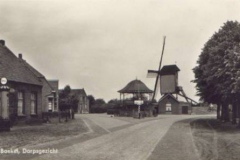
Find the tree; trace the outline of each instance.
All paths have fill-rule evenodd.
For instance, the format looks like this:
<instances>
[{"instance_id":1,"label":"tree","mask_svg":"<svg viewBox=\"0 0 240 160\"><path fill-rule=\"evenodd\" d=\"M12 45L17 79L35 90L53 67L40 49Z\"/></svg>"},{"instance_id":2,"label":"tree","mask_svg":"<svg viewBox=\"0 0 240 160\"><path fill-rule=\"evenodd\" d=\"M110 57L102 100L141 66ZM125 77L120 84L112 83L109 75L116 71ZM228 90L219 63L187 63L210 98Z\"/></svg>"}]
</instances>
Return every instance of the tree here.
<instances>
[{"instance_id":1,"label":"tree","mask_svg":"<svg viewBox=\"0 0 240 160\"><path fill-rule=\"evenodd\" d=\"M219 31L213 34L213 35L204 46L197 62L198 65L193 69L195 76L194 83L196 83L197 93L203 101L210 103L214 103L218 105L218 107L222 106L223 119L227 121L229 119L228 114L228 104L236 105L235 99L238 94L240 87L240 78L238 78L240 75L240 54L239 49L240 43L240 25L238 22L228 21L219 29Z\"/></svg>"},{"instance_id":2,"label":"tree","mask_svg":"<svg viewBox=\"0 0 240 160\"><path fill-rule=\"evenodd\" d=\"M101 99L96 99L94 104L91 109L92 109L92 113L105 113L107 110L107 106L105 101L104 100L104 99L99 98Z\"/></svg>"},{"instance_id":3,"label":"tree","mask_svg":"<svg viewBox=\"0 0 240 160\"><path fill-rule=\"evenodd\" d=\"M90 113L92 113L92 107L95 103L95 99L93 95L88 95L87 97L89 101L89 105Z\"/></svg>"},{"instance_id":4,"label":"tree","mask_svg":"<svg viewBox=\"0 0 240 160\"><path fill-rule=\"evenodd\" d=\"M67 85L67 87L66 85L62 91L60 91L59 96L59 107L61 111L67 110L70 109L71 103L71 99L70 92L71 94L71 89L69 85Z\"/></svg>"},{"instance_id":5,"label":"tree","mask_svg":"<svg viewBox=\"0 0 240 160\"><path fill-rule=\"evenodd\" d=\"M77 110L79 100L78 99L76 95L72 94L71 93L71 88L68 84L59 94L59 107L61 111L70 112L70 116L73 120L74 118L74 111Z\"/></svg>"},{"instance_id":6,"label":"tree","mask_svg":"<svg viewBox=\"0 0 240 160\"><path fill-rule=\"evenodd\" d=\"M107 103L103 100L105 99L96 99L95 104L95 105L100 106L104 105L105 104Z\"/></svg>"}]
</instances>

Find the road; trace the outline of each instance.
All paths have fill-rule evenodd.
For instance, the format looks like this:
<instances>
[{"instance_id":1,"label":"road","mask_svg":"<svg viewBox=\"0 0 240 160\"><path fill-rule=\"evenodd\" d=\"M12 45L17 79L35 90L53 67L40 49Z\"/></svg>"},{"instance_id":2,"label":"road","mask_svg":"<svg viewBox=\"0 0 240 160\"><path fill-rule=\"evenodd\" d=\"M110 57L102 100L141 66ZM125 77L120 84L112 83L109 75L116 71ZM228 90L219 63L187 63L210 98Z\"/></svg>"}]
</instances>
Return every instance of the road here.
<instances>
[{"instance_id":1,"label":"road","mask_svg":"<svg viewBox=\"0 0 240 160\"><path fill-rule=\"evenodd\" d=\"M39 156L32 158L35 160L49 159L68 160L146 160L151 156L157 145L172 125L174 122L186 119L201 117L196 115L161 115L155 118L151 118L137 119L126 117L112 117L108 115L102 114L98 115L92 114L86 115L79 115L84 121L90 129L90 133L101 132L101 133L94 137L85 141L76 142L72 145L59 149L58 154L47 154ZM191 130L186 130L186 133L191 136L190 131Z\"/></svg>"}]
</instances>

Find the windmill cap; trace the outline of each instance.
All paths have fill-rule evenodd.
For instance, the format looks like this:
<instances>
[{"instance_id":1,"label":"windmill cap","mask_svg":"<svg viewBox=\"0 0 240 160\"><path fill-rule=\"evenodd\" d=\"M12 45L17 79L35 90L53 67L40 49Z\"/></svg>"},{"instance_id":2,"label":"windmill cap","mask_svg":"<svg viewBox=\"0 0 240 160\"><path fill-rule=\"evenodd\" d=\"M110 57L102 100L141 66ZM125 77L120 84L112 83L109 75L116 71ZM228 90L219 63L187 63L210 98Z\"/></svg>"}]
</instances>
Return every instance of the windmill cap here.
<instances>
[{"instance_id":1,"label":"windmill cap","mask_svg":"<svg viewBox=\"0 0 240 160\"><path fill-rule=\"evenodd\" d=\"M181 70L175 65L165 65L165 67L164 65L160 71L160 75L169 75L174 74L179 71Z\"/></svg>"}]
</instances>

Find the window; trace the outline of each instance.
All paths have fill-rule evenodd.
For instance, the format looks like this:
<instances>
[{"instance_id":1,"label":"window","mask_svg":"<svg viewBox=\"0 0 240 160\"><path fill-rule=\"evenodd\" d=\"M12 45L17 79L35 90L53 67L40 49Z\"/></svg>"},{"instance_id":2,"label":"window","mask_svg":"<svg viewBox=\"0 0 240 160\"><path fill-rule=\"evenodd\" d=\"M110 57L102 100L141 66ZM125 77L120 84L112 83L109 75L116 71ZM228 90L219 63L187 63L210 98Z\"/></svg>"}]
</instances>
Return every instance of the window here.
<instances>
[{"instance_id":1,"label":"window","mask_svg":"<svg viewBox=\"0 0 240 160\"><path fill-rule=\"evenodd\" d=\"M24 93L21 91L19 91L18 94L18 115L23 115L24 113Z\"/></svg>"},{"instance_id":2,"label":"window","mask_svg":"<svg viewBox=\"0 0 240 160\"><path fill-rule=\"evenodd\" d=\"M31 99L30 97L31 101L31 114L33 115L37 114L37 96L36 95L38 94L35 93L31 93Z\"/></svg>"},{"instance_id":3,"label":"window","mask_svg":"<svg viewBox=\"0 0 240 160\"><path fill-rule=\"evenodd\" d=\"M171 103L166 103L166 112L171 112L172 111L171 108Z\"/></svg>"},{"instance_id":4,"label":"window","mask_svg":"<svg viewBox=\"0 0 240 160\"><path fill-rule=\"evenodd\" d=\"M53 98L52 97L48 97L48 111L51 111L49 112L53 111L53 104L54 106L53 102Z\"/></svg>"}]
</instances>

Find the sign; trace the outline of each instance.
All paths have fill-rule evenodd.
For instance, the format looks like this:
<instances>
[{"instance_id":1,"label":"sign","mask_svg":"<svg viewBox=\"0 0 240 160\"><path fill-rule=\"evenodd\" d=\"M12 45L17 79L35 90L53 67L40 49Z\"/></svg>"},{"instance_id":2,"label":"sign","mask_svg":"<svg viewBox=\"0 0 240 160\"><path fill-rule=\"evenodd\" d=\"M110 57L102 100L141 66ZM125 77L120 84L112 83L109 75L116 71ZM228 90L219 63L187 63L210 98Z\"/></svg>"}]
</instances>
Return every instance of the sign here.
<instances>
[{"instance_id":1,"label":"sign","mask_svg":"<svg viewBox=\"0 0 240 160\"><path fill-rule=\"evenodd\" d=\"M143 104L143 100L136 100L135 99L134 104L138 105L142 105Z\"/></svg>"},{"instance_id":2,"label":"sign","mask_svg":"<svg viewBox=\"0 0 240 160\"><path fill-rule=\"evenodd\" d=\"M7 79L4 77L2 78L1 79L1 84L4 85L7 83Z\"/></svg>"}]
</instances>

